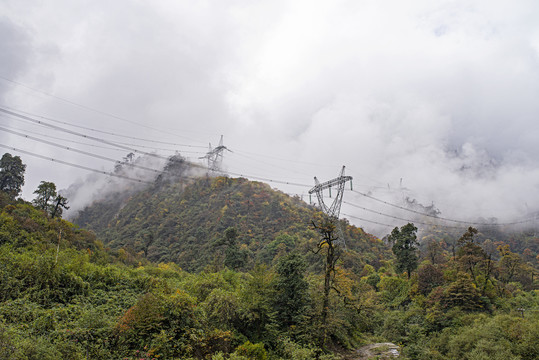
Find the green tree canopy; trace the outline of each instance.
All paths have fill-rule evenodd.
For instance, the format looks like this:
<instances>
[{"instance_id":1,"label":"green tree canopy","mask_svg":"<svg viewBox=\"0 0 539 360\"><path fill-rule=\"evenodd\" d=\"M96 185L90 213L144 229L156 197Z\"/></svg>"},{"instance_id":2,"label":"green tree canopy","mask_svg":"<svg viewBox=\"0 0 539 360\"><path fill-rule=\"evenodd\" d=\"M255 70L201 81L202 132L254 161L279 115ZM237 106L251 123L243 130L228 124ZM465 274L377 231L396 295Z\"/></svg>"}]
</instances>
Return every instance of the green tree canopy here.
<instances>
[{"instance_id":1,"label":"green tree canopy","mask_svg":"<svg viewBox=\"0 0 539 360\"><path fill-rule=\"evenodd\" d=\"M274 301L274 307L276 311L277 321L286 329L301 323L306 313L307 307L309 303L308 284L304 277L307 266L305 259L300 254L292 253L279 259L279 261L276 267L277 276L275 280L275 285L276 293Z\"/></svg>"},{"instance_id":2,"label":"green tree canopy","mask_svg":"<svg viewBox=\"0 0 539 360\"><path fill-rule=\"evenodd\" d=\"M232 227L228 227L225 231L224 237L218 240L214 244L215 246L219 246L223 245L226 246L225 253L224 265L232 269L236 270L246 265L248 258L248 253L238 245L237 239L239 234L236 228Z\"/></svg>"},{"instance_id":3,"label":"green tree canopy","mask_svg":"<svg viewBox=\"0 0 539 360\"><path fill-rule=\"evenodd\" d=\"M417 268L418 264L417 246L418 246L416 233L418 229L412 223L408 223L400 228L396 227L393 230L388 239L392 244L393 242L392 250L396 257L396 271L401 273L406 271L409 279L411 275L411 272Z\"/></svg>"},{"instance_id":4,"label":"green tree canopy","mask_svg":"<svg viewBox=\"0 0 539 360\"><path fill-rule=\"evenodd\" d=\"M457 250L457 261L460 265L461 269L469 273L474 281L481 272L485 273L489 270L487 261L488 257L485 251L474 241L474 237L478 232L478 230L470 226L465 233L459 238L458 243L461 247Z\"/></svg>"},{"instance_id":5,"label":"green tree canopy","mask_svg":"<svg viewBox=\"0 0 539 360\"><path fill-rule=\"evenodd\" d=\"M13 156L9 153L5 153L0 160L0 190L8 194L11 198L15 198L19 195L24 184L24 174L26 167L19 156Z\"/></svg>"},{"instance_id":6,"label":"green tree canopy","mask_svg":"<svg viewBox=\"0 0 539 360\"><path fill-rule=\"evenodd\" d=\"M41 181L39 187L33 192L38 196L33 200L33 204L38 208L44 210L48 212L54 199L57 195L56 189L56 185L52 182Z\"/></svg>"},{"instance_id":7,"label":"green tree canopy","mask_svg":"<svg viewBox=\"0 0 539 360\"><path fill-rule=\"evenodd\" d=\"M68 199L57 193L56 189L56 185L52 182L41 181L40 185L38 187L33 193L37 195L33 202L33 204L38 208L44 210L52 217L61 217L63 209L70 209L67 205Z\"/></svg>"}]
</instances>

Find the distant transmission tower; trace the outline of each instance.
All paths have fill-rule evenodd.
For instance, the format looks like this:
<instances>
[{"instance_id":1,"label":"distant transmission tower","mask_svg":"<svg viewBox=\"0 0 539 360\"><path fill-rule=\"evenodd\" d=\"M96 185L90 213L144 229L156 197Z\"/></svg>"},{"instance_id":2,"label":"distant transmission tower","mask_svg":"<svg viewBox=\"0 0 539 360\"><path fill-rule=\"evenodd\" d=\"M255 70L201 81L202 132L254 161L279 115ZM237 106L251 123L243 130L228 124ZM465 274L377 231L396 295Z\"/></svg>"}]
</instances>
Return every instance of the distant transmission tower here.
<instances>
[{"instance_id":1,"label":"distant transmission tower","mask_svg":"<svg viewBox=\"0 0 539 360\"><path fill-rule=\"evenodd\" d=\"M208 167L208 172L213 173L221 173L221 168L223 157L223 153L225 150L230 151L227 147L223 145L223 134L220 138L219 144L216 148L212 148L211 143L209 145L209 150L205 156L199 158L201 159L207 159Z\"/></svg>"},{"instance_id":2,"label":"distant transmission tower","mask_svg":"<svg viewBox=\"0 0 539 360\"><path fill-rule=\"evenodd\" d=\"M316 184L309 192L309 194L316 193L319 205L322 210L329 218L334 223L338 220L339 216L346 182L349 181L352 189L352 176L344 176L345 170L345 166L343 166L339 177L322 183L321 184L315 176L314 179ZM337 187L337 193L331 205L327 206L324 201L323 192L325 189L329 189L329 196L331 199L331 193L332 187ZM343 232L341 227L337 226L340 242L346 247L346 245Z\"/></svg>"},{"instance_id":3,"label":"distant transmission tower","mask_svg":"<svg viewBox=\"0 0 539 360\"><path fill-rule=\"evenodd\" d=\"M309 195L310 194L316 193L318 200L319 205L325 214L332 218L338 219L340 212L341 205L346 182L349 180L352 188L352 177L344 175L345 170L345 166L343 166L339 177L325 182L321 184L315 176L314 179L316 185L309 191ZM329 207L325 204L323 196L323 192L325 189L329 189L329 196L331 199L331 191L332 187L337 187L337 193L332 203Z\"/></svg>"}]
</instances>

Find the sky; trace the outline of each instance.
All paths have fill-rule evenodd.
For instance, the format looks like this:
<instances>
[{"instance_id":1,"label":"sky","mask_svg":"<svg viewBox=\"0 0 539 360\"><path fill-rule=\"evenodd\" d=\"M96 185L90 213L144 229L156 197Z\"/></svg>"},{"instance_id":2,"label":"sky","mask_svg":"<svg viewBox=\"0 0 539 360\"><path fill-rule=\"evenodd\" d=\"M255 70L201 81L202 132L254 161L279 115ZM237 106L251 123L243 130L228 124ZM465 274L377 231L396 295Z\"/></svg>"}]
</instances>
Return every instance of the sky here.
<instances>
[{"instance_id":1,"label":"sky","mask_svg":"<svg viewBox=\"0 0 539 360\"><path fill-rule=\"evenodd\" d=\"M71 202L73 212L100 194L102 185L111 182L110 177L30 155L36 154L108 173L115 163L64 149L70 147L120 161L128 152L125 146L169 157L175 151L200 164L210 142L215 147L222 135L229 151L224 154L223 167L228 173L274 180L270 185L310 202L308 192L316 176L321 182L337 177L345 164L347 175L353 176L353 190L345 192L342 217L379 235L401 221L387 215L409 220L411 214L359 194L366 194L399 206L407 196L426 206L433 205L447 218L468 220L496 218L497 223L530 218L528 213L539 210L539 3L533 0L497 1L378 0L374 1L280 1L195 1L3 0L0 4L0 108L102 140L127 144L121 149L4 113L0 114L0 150L21 156L27 167L22 197L30 201L40 181L52 181L62 190L76 183L88 183ZM13 132L56 143L61 149ZM150 176L140 171L130 174L140 180ZM163 166L146 159L148 166Z\"/></svg>"}]
</instances>

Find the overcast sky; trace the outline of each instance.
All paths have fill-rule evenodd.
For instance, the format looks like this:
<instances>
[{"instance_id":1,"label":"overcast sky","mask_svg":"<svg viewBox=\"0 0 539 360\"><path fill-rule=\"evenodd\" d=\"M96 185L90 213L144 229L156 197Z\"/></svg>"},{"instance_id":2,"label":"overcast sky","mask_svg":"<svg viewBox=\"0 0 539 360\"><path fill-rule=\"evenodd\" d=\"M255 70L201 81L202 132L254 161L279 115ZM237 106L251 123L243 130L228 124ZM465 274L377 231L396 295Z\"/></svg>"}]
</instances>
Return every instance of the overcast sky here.
<instances>
[{"instance_id":1,"label":"overcast sky","mask_svg":"<svg viewBox=\"0 0 539 360\"><path fill-rule=\"evenodd\" d=\"M224 165L231 172L311 185L315 175L322 181L336 177L343 164L354 178L354 189L395 203L409 195L426 205L435 204L442 214L453 218L496 217L502 222L522 218L539 207L539 3L535 1L434 1L430 0L322 1L143 1L3 0L0 4L0 106L106 132L187 145L192 147L151 144L135 139L124 139L78 128L69 128L93 136L134 144L144 151L143 145L177 150L198 162L209 142L216 146L222 133L226 146L234 152L225 154ZM90 174L86 171L11 151L28 164L23 197L29 200L41 180L53 181L62 189ZM110 170L115 164L0 131L0 144L97 169ZM127 152L73 143L90 141L32 124L24 120L1 115L0 126L107 157L121 159ZM398 210L367 202L357 193L347 192L344 200L393 215ZM344 205L343 213L385 224L395 220ZM306 195L309 188L275 185L287 192ZM374 224L351 219L369 230ZM158 150L164 156L173 152Z\"/></svg>"}]
</instances>

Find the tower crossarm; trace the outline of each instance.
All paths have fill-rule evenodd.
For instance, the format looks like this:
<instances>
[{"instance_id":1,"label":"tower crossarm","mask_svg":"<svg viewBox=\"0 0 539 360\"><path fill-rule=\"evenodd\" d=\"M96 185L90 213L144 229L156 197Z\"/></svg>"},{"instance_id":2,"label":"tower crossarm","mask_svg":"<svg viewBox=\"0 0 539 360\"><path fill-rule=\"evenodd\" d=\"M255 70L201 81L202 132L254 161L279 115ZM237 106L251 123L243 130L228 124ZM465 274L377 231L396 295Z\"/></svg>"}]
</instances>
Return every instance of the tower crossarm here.
<instances>
[{"instance_id":1,"label":"tower crossarm","mask_svg":"<svg viewBox=\"0 0 539 360\"><path fill-rule=\"evenodd\" d=\"M199 158L202 159L207 159L208 165L208 170L211 172L219 172L220 170L223 157L223 153L225 150L230 151L227 147L223 145L223 136L221 136L219 144L216 148L212 148L211 143L209 145L209 150L205 156Z\"/></svg>"},{"instance_id":2,"label":"tower crossarm","mask_svg":"<svg viewBox=\"0 0 539 360\"><path fill-rule=\"evenodd\" d=\"M325 214L333 218L338 218L339 216L344 191L345 183L352 180L351 176L344 176L345 167L343 166L339 177L322 183L321 184L315 176L314 178L315 182L315 186L310 190L309 189L309 194L316 193L318 200L319 205ZM324 202L323 195L323 189L330 189L330 198L331 196L331 190L332 186L337 188L337 193L331 205L329 206Z\"/></svg>"},{"instance_id":3,"label":"tower crossarm","mask_svg":"<svg viewBox=\"0 0 539 360\"><path fill-rule=\"evenodd\" d=\"M315 185L315 186L307 192L310 194L315 193L315 192L330 188L334 186L335 186L346 183L347 181L351 181L353 178L350 176L340 176L340 177Z\"/></svg>"}]
</instances>

